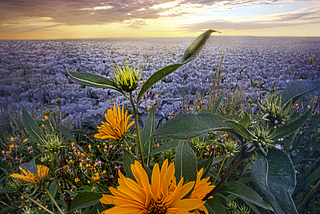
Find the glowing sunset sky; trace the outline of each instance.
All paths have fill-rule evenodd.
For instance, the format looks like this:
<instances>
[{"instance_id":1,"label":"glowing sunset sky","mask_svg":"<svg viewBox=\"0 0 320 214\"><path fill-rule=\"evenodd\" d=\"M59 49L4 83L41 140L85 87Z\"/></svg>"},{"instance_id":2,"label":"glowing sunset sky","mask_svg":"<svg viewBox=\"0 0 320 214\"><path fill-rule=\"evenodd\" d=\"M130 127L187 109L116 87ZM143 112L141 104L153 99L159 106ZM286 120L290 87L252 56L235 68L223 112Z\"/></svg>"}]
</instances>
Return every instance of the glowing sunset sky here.
<instances>
[{"instance_id":1,"label":"glowing sunset sky","mask_svg":"<svg viewBox=\"0 0 320 214\"><path fill-rule=\"evenodd\" d=\"M234 35L247 36L320 36L320 0L288 0L284 1L274 0L259 1L253 0L164 0L145 1L141 0L118 0L114 1L90 0L0 0L0 39L59 39L92 38L135 37L195 37L205 30L210 29L221 31L224 36Z\"/></svg>"}]
</instances>

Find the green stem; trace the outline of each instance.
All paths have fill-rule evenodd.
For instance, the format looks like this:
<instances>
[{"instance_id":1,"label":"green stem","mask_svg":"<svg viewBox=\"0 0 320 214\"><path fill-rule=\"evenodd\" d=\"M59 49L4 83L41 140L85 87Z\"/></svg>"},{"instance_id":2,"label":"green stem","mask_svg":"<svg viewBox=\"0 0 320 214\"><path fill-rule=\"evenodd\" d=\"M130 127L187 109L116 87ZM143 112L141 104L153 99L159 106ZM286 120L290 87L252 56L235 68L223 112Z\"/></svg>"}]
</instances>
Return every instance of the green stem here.
<instances>
[{"instance_id":1,"label":"green stem","mask_svg":"<svg viewBox=\"0 0 320 214\"><path fill-rule=\"evenodd\" d=\"M34 203L40 207L47 212L51 214L55 214L55 213L49 210L42 205L38 203L38 202L34 200L30 197L27 195L22 195L27 198Z\"/></svg>"},{"instance_id":2,"label":"green stem","mask_svg":"<svg viewBox=\"0 0 320 214\"><path fill-rule=\"evenodd\" d=\"M145 166L144 161L143 150L141 140L139 128L138 115L138 104L137 102L137 107L135 106L132 95L132 92L130 92L130 100L134 113L136 128L137 135L139 146L140 153L141 159L141 163L143 168L146 169Z\"/></svg>"},{"instance_id":3,"label":"green stem","mask_svg":"<svg viewBox=\"0 0 320 214\"><path fill-rule=\"evenodd\" d=\"M224 153L224 158L221 165L217 175L213 183L214 186L215 184L217 179L220 173L224 163L226 159L226 155Z\"/></svg>"},{"instance_id":4,"label":"green stem","mask_svg":"<svg viewBox=\"0 0 320 214\"><path fill-rule=\"evenodd\" d=\"M65 202L63 194L60 186L55 172L52 174L54 175L54 179L58 188L59 193L61 198L66 211L68 211L68 208L66 202ZM54 156L52 159L52 163L51 166L52 164L52 169L55 169L54 164L55 166L54 162L55 164L54 160Z\"/></svg>"},{"instance_id":5,"label":"green stem","mask_svg":"<svg viewBox=\"0 0 320 214\"><path fill-rule=\"evenodd\" d=\"M50 193L47 189L46 187L45 189L51 200L57 208L58 209L60 213L64 214L64 213L58 205Z\"/></svg>"},{"instance_id":6,"label":"green stem","mask_svg":"<svg viewBox=\"0 0 320 214\"><path fill-rule=\"evenodd\" d=\"M217 186L214 187L213 190L208 193L202 200L205 201L219 189L222 184L226 181L231 174L242 161L246 158L245 151L244 147L242 147L241 151L239 156L232 166L228 171L222 178L217 185Z\"/></svg>"}]
</instances>

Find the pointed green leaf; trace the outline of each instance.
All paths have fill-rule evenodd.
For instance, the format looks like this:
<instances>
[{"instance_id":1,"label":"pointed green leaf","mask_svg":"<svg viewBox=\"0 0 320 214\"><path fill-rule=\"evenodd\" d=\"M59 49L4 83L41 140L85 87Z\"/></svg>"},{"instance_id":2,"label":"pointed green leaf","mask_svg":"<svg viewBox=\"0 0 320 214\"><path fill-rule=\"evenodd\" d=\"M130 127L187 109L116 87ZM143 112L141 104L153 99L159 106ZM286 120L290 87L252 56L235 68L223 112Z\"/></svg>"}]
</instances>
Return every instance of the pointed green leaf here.
<instances>
[{"instance_id":1,"label":"pointed green leaf","mask_svg":"<svg viewBox=\"0 0 320 214\"><path fill-rule=\"evenodd\" d=\"M270 206L265 202L264 203L263 199L258 195L259 194L249 187L239 182L226 182L218 189L217 193L222 193L227 192L225 193L230 193L239 197L256 205L269 210L272 210L272 207Z\"/></svg>"},{"instance_id":2,"label":"pointed green leaf","mask_svg":"<svg viewBox=\"0 0 320 214\"><path fill-rule=\"evenodd\" d=\"M310 109L306 112L300 117L276 129L275 133L271 135L270 139L272 140L276 140L280 138L282 138L294 132L302 126L307 120L311 112L311 109Z\"/></svg>"},{"instance_id":3,"label":"pointed green leaf","mask_svg":"<svg viewBox=\"0 0 320 214\"><path fill-rule=\"evenodd\" d=\"M227 214L227 213L224 207L220 201L220 200L216 195L212 195L213 198L209 199L205 204L205 208L206 207L210 214Z\"/></svg>"},{"instance_id":4,"label":"pointed green leaf","mask_svg":"<svg viewBox=\"0 0 320 214\"><path fill-rule=\"evenodd\" d=\"M267 157L258 156L254 164L251 174L252 181L266 196L270 202L273 207L275 212L279 214L281 213L290 214L298 214L294 203L291 197L291 195L295 187L296 180L295 175L295 170L290 158L285 152L277 149L269 149Z\"/></svg>"},{"instance_id":5,"label":"pointed green leaf","mask_svg":"<svg viewBox=\"0 0 320 214\"><path fill-rule=\"evenodd\" d=\"M77 141L73 136L73 135L70 129L66 128L65 126L59 125L57 128L57 130L61 132L66 138L72 142L76 143Z\"/></svg>"},{"instance_id":6,"label":"pointed green leaf","mask_svg":"<svg viewBox=\"0 0 320 214\"><path fill-rule=\"evenodd\" d=\"M151 75L142 86L140 92L139 92L137 100L139 101L140 99L146 91L159 81L176 70L184 64L177 63L179 64L172 64L167 66L163 68L162 68Z\"/></svg>"},{"instance_id":7,"label":"pointed green leaf","mask_svg":"<svg viewBox=\"0 0 320 214\"><path fill-rule=\"evenodd\" d=\"M124 170L126 174L126 177L128 177L134 180L135 180L135 178L131 170L131 164L134 164L135 161L137 161L141 163L139 160L128 151L124 150L124 159L123 164ZM146 171L149 177L151 177L152 172L151 171L146 165Z\"/></svg>"},{"instance_id":8,"label":"pointed green leaf","mask_svg":"<svg viewBox=\"0 0 320 214\"><path fill-rule=\"evenodd\" d=\"M37 123L31 116L25 108L26 107L22 106L22 114L23 124L27 131L30 136L35 140L42 145L45 144L45 138L44 134L40 128Z\"/></svg>"},{"instance_id":9,"label":"pointed green leaf","mask_svg":"<svg viewBox=\"0 0 320 214\"><path fill-rule=\"evenodd\" d=\"M56 194L58 189L57 184L54 179L50 184L48 190L52 197L55 198ZM59 184L59 181L58 182Z\"/></svg>"},{"instance_id":10,"label":"pointed green leaf","mask_svg":"<svg viewBox=\"0 0 320 214\"><path fill-rule=\"evenodd\" d=\"M0 189L0 194L8 193L12 193L17 191L15 190L13 190L3 187L1 188Z\"/></svg>"},{"instance_id":11,"label":"pointed green leaf","mask_svg":"<svg viewBox=\"0 0 320 214\"><path fill-rule=\"evenodd\" d=\"M244 138L248 140L252 139L251 138L251 136L247 129L241 125L241 124L236 121L232 120L227 120L224 122L228 122L231 127L232 127L235 132Z\"/></svg>"},{"instance_id":12,"label":"pointed green leaf","mask_svg":"<svg viewBox=\"0 0 320 214\"><path fill-rule=\"evenodd\" d=\"M125 150L124 151L124 159L123 164L124 170L126 174L125 176L134 180L135 180L135 179L132 173L131 168L131 164L134 164L135 161L139 161L140 162L136 157L132 155L129 151Z\"/></svg>"},{"instance_id":13,"label":"pointed green leaf","mask_svg":"<svg viewBox=\"0 0 320 214\"><path fill-rule=\"evenodd\" d=\"M293 83L285 88L280 94L281 96L282 94L281 106L290 102L291 98L292 99L292 103L294 103L300 99L302 97L306 95L317 91L320 90L320 80L313 81L309 80L305 80L303 81L298 81Z\"/></svg>"},{"instance_id":14,"label":"pointed green leaf","mask_svg":"<svg viewBox=\"0 0 320 214\"><path fill-rule=\"evenodd\" d=\"M208 177L207 176L210 170L213 165L214 155L209 155L211 156L200 163L199 164L198 168L200 171L203 167L203 170L204 168L202 178Z\"/></svg>"},{"instance_id":15,"label":"pointed green leaf","mask_svg":"<svg viewBox=\"0 0 320 214\"><path fill-rule=\"evenodd\" d=\"M312 53L309 57L309 64L312 65L313 65L314 61L315 53Z\"/></svg>"},{"instance_id":16,"label":"pointed green leaf","mask_svg":"<svg viewBox=\"0 0 320 214\"><path fill-rule=\"evenodd\" d=\"M177 184L181 179L183 176L184 180L184 184L190 181L194 181L196 180L197 172L197 160L193 150L190 147L186 141L182 140L181 140L178 145L176 150L175 163L175 174Z\"/></svg>"},{"instance_id":17,"label":"pointed green leaf","mask_svg":"<svg viewBox=\"0 0 320 214\"><path fill-rule=\"evenodd\" d=\"M150 154L154 143L154 139L150 138L150 137L155 130L155 121L154 112L154 108L153 106L150 110L148 119L144 128L141 132L141 141L143 148L144 153L144 157L145 157L149 154ZM148 166L150 162L150 158L147 158L146 162Z\"/></svg>"},{"instance_id":18,"label":"pointed green leaf","mask_svg":"<svg viewBox=\"0 0 320 214\"><path fill-rule=\"evenodd\" d=\"M211 113L216 113L219 108L221 102L226 93L225 91L216 101L213 106L211 110Z\"/></svg>"},{"instance_id":19,"label":"pointed green leaf","mask_svg":"<svg viewBox=\"0 0 320 214\"><path fill-rule=\"evenodd\" d=\"M90 192L85 192L77 195L72 201L70 209L72 209L69 211L72 211L88 207L92 206L96 204L100 203L100 199L102 198L102 193Z\"/></svg>"},{"instance_id":20,"label":"pointed green leaf","mask_svg":"<svg viewBox=\"0 0 320 214\"><path fill-rule=\"evenodd\" d=\"M33 173L35 174L33 175L37 175L37 168L35 164L34 157L32 160L26 163L23 163L18 166Z\"/></svg>"},{"instance_id":21,"label":"pointed green leaf","mask_svg":"<svg viewBox=\"0 0 320 214\"><path fill-rule=\"evenodd\" d=\"M185 64L186 63L192 60L203 48L207 40L210 36L212 32L219 32L215 30L207 30L207 31L203 33L195 39L187 49L184 54L183 59L182 57L181 63Z\"/></svg>"},{"instance_id":22,"label":"pointed green leaf","mask_svg":"<svg viewBox=\"0 0 320 214\"><path fill-rule=\"evenodd\" d=\"M75 81L83 85L88 86L100 88L106 88L113 89L123 94L123 91L112 81L102 76L94 74L87 72L78 72L70 71L67 67L66 70L70 78Z\"/></svg>"},{"instance_id":23,"label":"pointed green leaf","mask_svg":"<svg viewBox=\"0 0 320 214\"><path fill-rule=\"evenodd\" d=\"M224 129L224 130L228 129L232 130L229 124L225 123L226 118L223 117L216 114L210 113L202 113L198 114L185 114L179 115L170 120L163 124L155 131L151 137L164 137L182 139L186 139L194 137L206 132L211 131L215 131Z\"/></svg>"},{"instance_id":24,"label":"pointed green leaf","mask_svg":"<svg viewBox=\"0 0 320 214\"><path fill-rule=\"evenodd\" d=\"M177 147L179 142L181 141L179 140L174 140L167 142L162 145L158 147L153 150L149 154L145 156L146 158L165 151L173 149Z\"/></svg>"}]
</instances>

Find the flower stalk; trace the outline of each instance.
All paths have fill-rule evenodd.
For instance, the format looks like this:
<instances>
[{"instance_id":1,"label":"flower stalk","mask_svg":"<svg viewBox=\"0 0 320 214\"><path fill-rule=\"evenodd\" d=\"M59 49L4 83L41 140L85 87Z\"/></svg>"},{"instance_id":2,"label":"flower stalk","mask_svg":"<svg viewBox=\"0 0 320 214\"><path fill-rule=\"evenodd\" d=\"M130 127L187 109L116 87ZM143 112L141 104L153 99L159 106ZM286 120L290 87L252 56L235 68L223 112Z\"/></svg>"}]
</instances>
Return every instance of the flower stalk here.
<instances>
[{"instance_id":1,"label":"flower stalk","mask_svg":"<svg viewBox=\"0 0 320 214\"><path fill-rule=\"evenodd\" d=\"M47 212L51 214L55 214L55 213L49 210L45 207L36 201L32 199L32 198L27 195L23 195L23 196L37 205ZM50 193L49 195L51 196Z\"/></svg>"},{"instance_id":2,"label":"flower stalk","mask_svg":"<svg viewBox=\"0 0 320 214\"><path fill-rule=\"evenodd\" d=\"M65 214L64 213L58 205L50 193L46 187L45 190L49 196L51 200L57 208L61 214Z\"/></svg>"},{"instance_id":3,"label":"flower stalk","mask_svg":"<svg viewBox=\"0 0 320 214\"><path fill-rule=\"evenodd\" d=\"M136 108L135 104L133 100L132 92L130 92L130 97L129 97L131 104L133 108L134 113L135 121L137 136L139 147L141 159L141 162L143 169L147 169L145 167L143 151L141 139L139 127L138 118L138 103L137 101L137 106Z\"/></svg>"}]
</instances>

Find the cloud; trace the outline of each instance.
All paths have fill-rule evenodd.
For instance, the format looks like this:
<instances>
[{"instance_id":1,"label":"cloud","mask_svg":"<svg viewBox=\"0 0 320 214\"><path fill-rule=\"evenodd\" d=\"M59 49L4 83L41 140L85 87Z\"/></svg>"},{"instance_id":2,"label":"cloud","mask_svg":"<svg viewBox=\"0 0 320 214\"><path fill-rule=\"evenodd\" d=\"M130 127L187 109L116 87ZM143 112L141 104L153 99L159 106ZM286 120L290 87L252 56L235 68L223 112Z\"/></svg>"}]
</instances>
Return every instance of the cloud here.
<instances>
[{"instance_id":1,"label":"cloud","mask_svg":"<svg viewBox=\"0 0 320 214\"><path fill-rule=\"evenodd\" d=\"M0 25L12 21L17 21L33 17L51 17L55 23L59 24L76 25L107 24L117 22L121 22L132 19L156 19L162 16L178 16L188 14L194 14L193 10L182 10L193 7L204 8L219 5L222 7L233 7L237 5L244 5L263 4L276 1L238 0L229 1L221 0L155 0L151 1L135 0L108 1L98 0L81 0L77 1L71 0L52 0L48 1L40 0L0 0Z\"/></svg>"},{"instance_id":2,"label":"cloud","mask_svg":"<svg viewBox=\"0 0 320 214\"><path fill-rule=\"evenodd\" d=\"M271 18L272 20L277 21L289 21L299 19L303 17L306 19L309 17L304 17L313 14L314 14L320 11L320 5L314 5L316 6L306 8L291 12L274 15Z\"/></svg>"}]
</instances>

